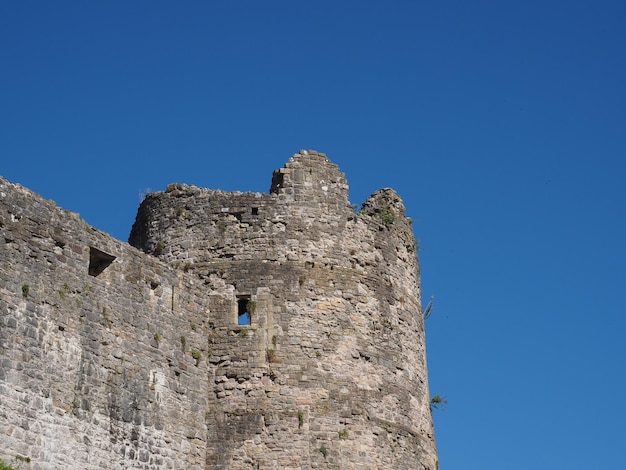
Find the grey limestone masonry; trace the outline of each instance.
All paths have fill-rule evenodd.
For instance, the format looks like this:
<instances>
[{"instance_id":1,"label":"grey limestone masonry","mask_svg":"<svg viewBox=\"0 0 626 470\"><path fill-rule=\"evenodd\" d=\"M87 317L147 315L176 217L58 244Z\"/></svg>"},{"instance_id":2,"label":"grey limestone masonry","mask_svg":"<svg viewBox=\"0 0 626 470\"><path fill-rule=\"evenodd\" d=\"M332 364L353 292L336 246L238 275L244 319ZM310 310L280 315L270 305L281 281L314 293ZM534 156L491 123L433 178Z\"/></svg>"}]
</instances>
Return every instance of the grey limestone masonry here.
<instances>
[{"instance_id":1,"label":"grey limestone masonry","mask_svg":"<svg viewBox=\"0 0 626 470\"><path fill-rule=\"evenodd\" d=\"M385 469L436 470L438 466L428 388L424 331L416 241L401 198L391 189L381 189L369 197L358 212L349 205L347 179L323 153L301 150L272 175L269 193L226 192L171 183L164 192L149 193L140 206L127 244L87 225L79 216L23 187L0 179L0 459L27 469Z\"/></svg>"}]
</instances>

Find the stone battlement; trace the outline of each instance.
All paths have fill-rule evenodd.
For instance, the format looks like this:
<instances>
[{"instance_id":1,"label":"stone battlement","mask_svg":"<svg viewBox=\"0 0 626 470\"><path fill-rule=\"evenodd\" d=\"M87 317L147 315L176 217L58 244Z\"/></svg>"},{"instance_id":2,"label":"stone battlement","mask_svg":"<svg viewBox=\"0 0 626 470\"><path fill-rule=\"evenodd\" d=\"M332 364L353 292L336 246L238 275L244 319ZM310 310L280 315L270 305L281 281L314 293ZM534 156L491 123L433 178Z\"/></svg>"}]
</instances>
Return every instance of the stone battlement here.
<instances>
[{"instance_id":1,"label":"stone battlement","mask_svg":"<svg viewBox=\"0 0 626 470\"><path fill-rule=\"evenodd\" d=\"M415 239L400 196L387 187L372 194L357 213L349 204L346 176L322 153L302 150L273 174L269 193L224 192L175 183L162 192L149 193L141 204L127 244L94 229L72 213L22 187L0 179L0 259L0 459L20 458L24 469L76 468L285 469L436 469L437 458L429 400L422 307Z\"/></svg>"}]
</instances>

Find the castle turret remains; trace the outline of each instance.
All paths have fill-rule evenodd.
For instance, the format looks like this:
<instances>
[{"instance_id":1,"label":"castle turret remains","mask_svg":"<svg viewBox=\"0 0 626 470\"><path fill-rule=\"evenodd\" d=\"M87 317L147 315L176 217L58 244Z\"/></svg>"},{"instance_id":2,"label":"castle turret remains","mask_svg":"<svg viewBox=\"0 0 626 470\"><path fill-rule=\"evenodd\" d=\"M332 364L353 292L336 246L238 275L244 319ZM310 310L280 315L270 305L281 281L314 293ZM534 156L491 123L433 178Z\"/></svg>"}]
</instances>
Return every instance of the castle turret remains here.
<instances>
[{"instance_id":1,"label":"castle turret remains","mask_svg":"<svg viewBox=\"0 0 626 470\"><path fill-rule=\"evenodd\" d=\"M269 193L226 192L177 183L144 197L127 244L87 225L80 217L18 185L0 179L0 459L19 462L24 469L80 468L85 469L434 469L438 467L428 387L423 316L416 242L403 202L392 189L384 188L371 195L357 212L349 203L346 176L322 153L302 150L272 175Z\"/></svg>"}]
</instances>

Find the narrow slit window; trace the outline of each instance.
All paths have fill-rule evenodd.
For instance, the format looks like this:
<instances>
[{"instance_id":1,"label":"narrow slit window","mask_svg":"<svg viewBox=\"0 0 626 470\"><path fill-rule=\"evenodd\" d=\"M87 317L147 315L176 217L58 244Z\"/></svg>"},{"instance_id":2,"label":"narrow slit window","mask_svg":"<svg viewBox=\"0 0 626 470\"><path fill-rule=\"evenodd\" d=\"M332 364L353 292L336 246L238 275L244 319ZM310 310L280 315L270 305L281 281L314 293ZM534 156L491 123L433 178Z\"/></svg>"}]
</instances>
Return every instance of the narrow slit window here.
<instances>
[{"instance_id":1,"label":"narrow slit window","mask_svg":"<svg viewBox=\"0 0 626 470\"><path fill-rule=\"evenodd\" d=\"M250 306L250 297L239 297L237 301L238 307L238 325L251 325L251 314L249 306Z\"/></svg>"},{"instance_id":2,"label":"narrow slit window","mask_svg":"<svg viewBox=\"0 0 626 470\"><path fill-rule=\"evenodd\" d=\"M95 277L101 274L116 258L115 256L106 253L93 247L90 247L90 257L88 274Z\"/></svg>"}]
</instances>

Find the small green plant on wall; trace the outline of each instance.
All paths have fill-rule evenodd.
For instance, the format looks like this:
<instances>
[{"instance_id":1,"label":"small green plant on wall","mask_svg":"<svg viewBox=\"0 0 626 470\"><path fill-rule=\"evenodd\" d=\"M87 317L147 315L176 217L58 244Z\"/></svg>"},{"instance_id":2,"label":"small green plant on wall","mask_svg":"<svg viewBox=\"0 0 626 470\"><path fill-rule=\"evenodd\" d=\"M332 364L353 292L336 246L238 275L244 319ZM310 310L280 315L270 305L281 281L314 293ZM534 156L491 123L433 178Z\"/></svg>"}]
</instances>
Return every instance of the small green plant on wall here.
<instances>
[{"instance_id":1,"label":"small green plant on wall","mask_svg":"<svg viewBox=\"0 0 626 470\"><path fill-rule=\"evenodd\" d=\"M9 464L5 461L1 459L0 460L0 470L20 470L21 468L21 464L19 463L30 463L32 458L28 457L24 457L20 455L18 455L14 458L17 463L17 467Z\"/></svg>"},{"instance_id":2,"label":"small green plant on wall","mask_svg":"<svg viewBox=\"0 0 626 470\"><path fill-rule=\"evenodd\" d=\"M319 448L319 452L326 458L328 454L328 449L324 446L323 445Z\"/></svg>"},{"instance_id":3,"label":"small green plant on wall","mask_svg":"<svg viewBox=\"0 0 626 470\"><path fill-rule=\"evenodd\" d=\"M386 227L389 228L391 227L395 220L395 218L393 214L390 210L386 209L382 210L379 214L381 220Z\"/></svg>"},{"instance_id":4,"label":"small green plant on wall","mask_svg":"<svg viewBox=\"0 0 626 470\"><path fill-rule=\"evenodd\" d=\"M29 294L30 289L30 285L28 283L24 283L22 286L22 294L23 298L27 298Z\"/></svg>"},{"instance_id":5,"label":"small green plant on wall","mask_svg":"<svg viewBox=\"0 0 626 470\"><path fill-rule=\"evenodd\" d=\"M267 352L267 361L271 363L276 362L277 358L276 357L276 353L274 349L268 349Z\"/></svg>"},{"instance_id":6,"label":"small green plant on wall","mask_svg":"<svg viewBox=\"0 0 626 470\"><path fill-rule=\"evenodd\" d=\"M66 282L65 284L64 282L62 289L59 289L58 292L61 299L64 299L67 293L70 293L71 289L70 285Z\"/></svg>"},{"instance_id":7,"label":"small green plant on wall","mask_svg":"<svg viewBox=\"0 0 626 470\"><path fill-rule=\"evenodd\" d=\"M25 463L29 463L31 462L31 458L29 457L25 457L20 455L16 455L15 457L16 461L24 462Z\"/></svg>"},{"instance_id":8,"label":"small green plant on wall","mask_svg":"<svg viewBox=\"0 0 626 470\"><path fill-rule=\"evenodd\" d=\"M344 440L348 438L348 430L344 428L338 431L338 435L340 439Z\"/></svg>"},{"instance_id":9,"label":"small green plant on wall","mask_svg":"<svg viewBox=\"0 0 626 470\"><path fill-rule=\"evenodd\" d=\"M439 409L443 410L448 402L446 398L439 395L434 395L431 399L430 403L431 409Z\"/></svg>"},{"instance_id":10,"label":"small green plant on wall","mask_svg":"<svg viewBox=\"0 0 626 470\"><path fill-rule=\"evenodd\" d=\"M3 460L0 460L0 470L18 470L18 468L10 465Z\"/></svg>"},{"instance_id":11,"label":"small green plant on wall","mask_svg":"<svg viewBox=\"0 0 626 470\"><path fill-rule=\"evenodd\" d=\"M163 241L159 241L156 245L155 250L154 252L156 256L158 256L162 255L165 249L165 244Z\"/></svg>"},{"instance_id":12,"label":"small green plant on wall","mask_svg":"<svg viewBox=\"0 0 626 470\"><path fill-rule=\"evenodd\" d=\"M197 366L200 364L202 357L201 353L199 350L195 349L193 349L191 354L195 361L195 365Z\"/></svg>"}]
</instances>

